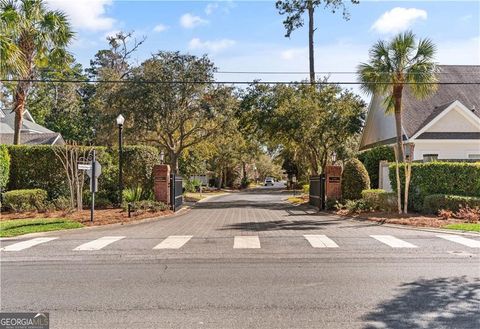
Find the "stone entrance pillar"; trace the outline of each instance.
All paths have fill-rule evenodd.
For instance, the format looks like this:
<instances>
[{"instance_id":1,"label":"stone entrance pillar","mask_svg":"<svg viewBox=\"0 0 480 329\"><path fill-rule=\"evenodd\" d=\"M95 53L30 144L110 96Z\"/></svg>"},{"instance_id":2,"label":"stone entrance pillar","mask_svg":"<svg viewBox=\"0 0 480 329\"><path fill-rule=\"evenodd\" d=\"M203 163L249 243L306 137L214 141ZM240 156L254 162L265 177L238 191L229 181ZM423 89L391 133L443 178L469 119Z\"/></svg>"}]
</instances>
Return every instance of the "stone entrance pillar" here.
<instances>
[{"instance_id":1,"label":"stone entrance pillar","mask_svg":"<svg viewBox=\"0 0 480 329\"><path fill-rule=\"evenodd\" d=\"M326 181L326 195L327 199L332 199L341 200L341 182L342 168L343 167L339 166L330 165L325 167Z\"/></svg>"},{"instance_id":2,"label":"stone entrance pillar","mask_svg":"<svg viewBox=\"0 0 480 329\"><path fill-rule=\"evenodd\" d=\"M155 165L153 168L154 188L155 200L166 204L170 204L170 166L165 164Z\"/></svg>"}]
</instances>

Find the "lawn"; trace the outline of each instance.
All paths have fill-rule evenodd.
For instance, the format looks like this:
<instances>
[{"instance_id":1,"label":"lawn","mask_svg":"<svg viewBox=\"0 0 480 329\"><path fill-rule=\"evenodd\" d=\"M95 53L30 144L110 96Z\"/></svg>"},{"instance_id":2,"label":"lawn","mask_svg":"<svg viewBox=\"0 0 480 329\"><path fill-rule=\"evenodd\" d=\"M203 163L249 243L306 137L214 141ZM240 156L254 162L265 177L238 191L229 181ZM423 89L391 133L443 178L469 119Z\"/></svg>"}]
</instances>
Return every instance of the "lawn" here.
<instances>
[{"instance_id":1,"label":"lawn","mask_svg":"<svg viewBox=\"0 0 480 329\"><path fill-rule=\"evenodd\" d=\"M459 223L457 224L450 224L443 227L444 228L450 229L457 230L471 231L480 232L480 223Z\"/></svg>"},{"instance_id":2,"label":"lawn","mask_svg":"<svg viewBox=\"0 0 480 329\"><path fill-rule=\"evenodd\" d=\"M28 233L54 231L57 230L79 228L84 226L80 223L64 218L38 218L34 219L28 219L12 220L0 221L0 237L11 237L26 234Z\"/></svg>"}]
</instances>

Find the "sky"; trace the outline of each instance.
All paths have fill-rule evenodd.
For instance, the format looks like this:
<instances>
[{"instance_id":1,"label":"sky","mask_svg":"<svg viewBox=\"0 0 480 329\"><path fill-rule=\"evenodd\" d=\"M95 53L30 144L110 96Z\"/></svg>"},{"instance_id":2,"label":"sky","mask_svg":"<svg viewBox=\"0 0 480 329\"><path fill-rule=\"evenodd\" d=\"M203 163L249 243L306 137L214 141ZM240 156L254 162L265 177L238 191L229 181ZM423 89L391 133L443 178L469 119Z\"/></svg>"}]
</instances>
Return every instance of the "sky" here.
<instances>
[{"instance_id":1,"label":"sky","mask_svg":"<svg viewBox=\"0 0 480 329\"><path fill-rule=\"evenodd\" d=\"M139 63L158 51L177 51L198 55L207 54L215 63L219 71L269 71L308 72L308 32L305 27L294 31L289 39L284 36L283 16L279 15L275 7L275 1L126 1L104 0L47 0L50 7L64 11L69 17L76 35L69 49L84 67L89 65L90 60L98 50L109 48L105 37L120 31L132 32L137 39L146 38L144 43L133 56L132 60ZM350 20L343 19L341 12L334 13L324 8L317 9L315 16L315 69L319 72L353 72L360 62L368 61L368 49L379 39L387 40L397 33L410 29L420 38L429 37L438 47L436 61L440 64L480 64L480 1L388 1L360 0L360 4L354 5L346 0ZM243 74L236 73L232 74L218 73L215 78L220 81L250 81L257 79L268 81L288 81L306 79L308 74L289 75ZM356 76L349 74L330 74L330 81L354 81Z\"/></svg>"}]
</instances>

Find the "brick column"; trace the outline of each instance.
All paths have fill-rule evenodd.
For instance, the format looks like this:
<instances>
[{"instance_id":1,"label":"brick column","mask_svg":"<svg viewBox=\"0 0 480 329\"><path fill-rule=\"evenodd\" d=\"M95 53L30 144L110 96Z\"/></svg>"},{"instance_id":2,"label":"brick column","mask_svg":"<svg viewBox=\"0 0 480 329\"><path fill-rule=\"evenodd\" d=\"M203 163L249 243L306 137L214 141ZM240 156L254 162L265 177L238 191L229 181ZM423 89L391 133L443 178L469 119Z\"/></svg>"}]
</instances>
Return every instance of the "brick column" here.
<instances>
[{"instance_id":1,"label":"brick column","mask_svg":"<svg viewBox=\"0 0 480 329\"><path fill-rule=\"evenodd\" d=\"M154 188L155 200L162 202L166 204L170 204L170 166L165 164L155 165L153 168Z\"/></svg>"},{"instance_id":2,"label":"brick column","mask_svg":"<svg viewBox=\"0 0 480 329\"><path fill-rule=\"evenodd\" d=\"M342 168L343 167L339 166L330 165L325 167L326 179L326 195L327 199L334 199L338 200L341 199L341 182Z\"/></svg>"}]
</instances>

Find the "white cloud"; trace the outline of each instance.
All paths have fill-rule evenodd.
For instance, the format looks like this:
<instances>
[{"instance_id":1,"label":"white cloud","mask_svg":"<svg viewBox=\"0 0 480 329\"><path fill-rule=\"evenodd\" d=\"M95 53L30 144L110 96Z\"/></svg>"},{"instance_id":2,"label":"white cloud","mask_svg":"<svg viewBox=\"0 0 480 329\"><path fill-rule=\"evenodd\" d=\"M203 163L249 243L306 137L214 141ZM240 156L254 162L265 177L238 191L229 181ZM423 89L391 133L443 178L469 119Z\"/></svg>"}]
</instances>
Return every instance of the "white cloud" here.
<instances>
[{"instance_id":1,"label":"white cloud","mask_svg":"<svg viewBox=\"0 0 480 329\"><path fill-rule=\"evenodd\" d=\"M285 60L289 61L297 59L300 57L302 57L302 58L307 54L308 48L304 47L305 48L293 48L285 50L281 52L280 57Z\"/></svg>"},{"instance_id":2,"label":"white cloud","mask_svg":"<svg viewBox=\"0 0 480 329\"><path fill-rule=\"evenodd\" d=\"M391 10L386 12L372 25L371 29L376 31L380 33L395 33L403 31L409 28L415 21L420 19L425 20L427 19L427 11L415 8L406 8L396 7Z\"/></svg>"},{"instance_id":3,"label":"white cloud","mask_svg":"<svg viewBox=\"0 0 480 329\"><path fill-rule=\"evenodd\" d=\"M75 28L95 31L99 31L112 29L116 21L114 18L106 16L106 7L113 4L113 0L77 0L75 1L47 0L48 6L53 9L61 10L67 14L71 23Z\"/></svg>"},{"instance_id":4,"label":"white cloud","mask_svg":"<svg viewBox=\"0 0 480 329\"><path fill-rule=\"evenodd\" d=\"M205 13L208 15L210 15L219 7L218 3L211 3L207 4L207 5L205 9Z\"/></svg>"},{"instance_id":5,"label":"white cloud","mask_svg":"<svg viewBox=\"0 0 480 329\"><path fill-rule=\"evenodd\" d=\"M208 24L208 20L202 19L201 17L193 15L189 13L185 13L187 14L182 15L180 19L180 25L185 28L193 28L197 26L202 25Z\"/></svg>"},{"instance_id":6,"label":"white cloud","mask_svg":"<svg viewBox=\"0 0 480 329\"><path fill-rule=\"evenodd\" d=\"M161 24L159 24L157 25L153 28L154 33L155 32L163 32L169 28L168 26Z\"/></svg>"},{"instance_id":7,"label":"white cloud","mask_svg":"<svg viewBox=\"0 0 480 329\"><path fill-rule=\"evenodd\" d=\"M224 39L209 41L202 41L198 38L193 38L189 43L189 49L194 50L205 50L213 52L217 52L223 50L232 46L235 44L235 41L230 39Z\"/></svg>"}]
</instances>

